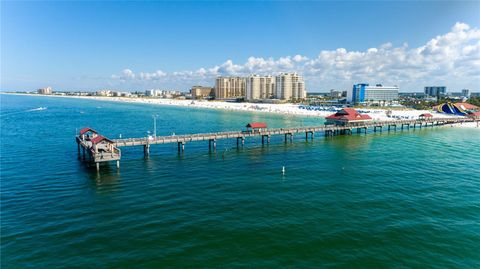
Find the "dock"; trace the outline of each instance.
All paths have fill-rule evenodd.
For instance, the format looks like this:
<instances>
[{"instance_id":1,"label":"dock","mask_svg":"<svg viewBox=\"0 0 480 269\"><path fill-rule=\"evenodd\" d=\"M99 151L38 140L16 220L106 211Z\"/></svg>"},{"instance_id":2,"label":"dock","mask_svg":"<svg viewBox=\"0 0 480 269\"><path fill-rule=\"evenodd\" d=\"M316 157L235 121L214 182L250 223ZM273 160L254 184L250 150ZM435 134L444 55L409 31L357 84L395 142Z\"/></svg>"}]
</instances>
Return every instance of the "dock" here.
<instances>
[{"instance_id":1,"label":"dock","mask_svg":"<svg viewBox=\"0 0 480 269\"><path fill-rule=\"evenodd\" d=\"M352 135L354 129L358 134L365 133L370 129L374 132L381 132L385 129L388 131L393 131L414 128L412 129L452 124L479 121L478 119L466 118L433 118L401 120L363 122L360 124L312 126L287 128L265 128L257 130L237 131L232 131L208 133L199 133L179 135L160 136L136 138L114 139L109 139L101 135L91 128L83 128L76 137L79 158L95 164L98 171L100 162L106 162L115 161L118 169L120 165L121 152L119 148L124 147L143 147L144 155L147 158L150 154L150 146L153 145L177 143L178 153L184 153L186 143L208 141L208 148L215 151L217 141L223 139L235 139L238 147L244 146L246 139L256 137L261 138L262 144L269 143L272 136L284 136L285 142L293 142L294 137L298 135L304 136L306 140L314 138L314 135L319 133L326 137L332 137L338 135ZM81 148L83 152L83 157L79 156Z\"/></svg>"}]
</instances>

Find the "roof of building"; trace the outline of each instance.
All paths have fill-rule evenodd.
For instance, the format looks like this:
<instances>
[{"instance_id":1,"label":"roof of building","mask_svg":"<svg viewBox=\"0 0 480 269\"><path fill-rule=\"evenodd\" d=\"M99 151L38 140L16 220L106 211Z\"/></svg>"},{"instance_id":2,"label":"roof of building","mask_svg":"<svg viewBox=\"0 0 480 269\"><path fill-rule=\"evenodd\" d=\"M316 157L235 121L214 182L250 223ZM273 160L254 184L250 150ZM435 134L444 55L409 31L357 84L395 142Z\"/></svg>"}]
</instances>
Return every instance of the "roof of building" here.
<instances>
[{"instance_id":1,"label":"roof of building","mask_svg":"<svg viewBox=\"0 0 480 269\"><path fill-rule=\"evenodd\" d=\"M83 127L80 131L80 135L86 134L85 133L90 131L94 133L98 133L96 131L88 127L84 128Z\"/></svg>"},{"instance_id":2,"label":"roof of building","mask_svg":"<svg viewBox=\"0 0 480 269\"><path fill-rule=\"evenodd\" d=\"M480 117L480 111L475 111L477 112L471 112L467 115L469 116Z\"/></svg>"},{"instance_id":3,"label":"roof of building","mask_svg":"<svg viewBox=\"0 0 480 269\"><path fill-rule=\"evenodd\" d=\"M433 115L429 113L424 113L418 116L421 117L425 117L425 118L429 117L433 117Z\"/></svg>"},{"instance_id":4,"label":"roof of building","mask_svg":"<svg viewBox=\"0 0 480 269\"><path fill-rule=\"evenodd\" d=\"M101 135L97 135L97 136L91 139L92 144L96 144L100 142L105 140L111 143L115 143L113 141Z\"/></svg>"},{"instance_id":5,"label":"roof of building","mask_svg":"<svg viewBox=\"0 0 480 269\"><path fill-rule=\"evenodd\" d=\"M251 122L253 123L249 123L245 126L248 128L252 128L254 129L261 128L267 128L267 124L263 122Z\"/></svg>"},{"instance_id":6,"label":"roof of building","mask_svg":"<svg viewBox=\"0 0 480 269\"><path fill-rule=\"evenodd\" d=\"M365 114L361 114L356 111L355 109L351 108L344 108L336 113L326 117L326 119L343 120L351 121L360 120L370 120L372 119L369 115Z\"/></svg>"},{"instance_id":7,"label":"roof of building","mask_svg":"<svg viewBox=\"0 0 480 269\"><path fill-rule=\"evenodd\" d=\"M474 105L468 103L464 103L458 102L460 103L455 103L454 105L463 109L466 110L478 109L478 107Z\"/></svg>"}]
</instances>

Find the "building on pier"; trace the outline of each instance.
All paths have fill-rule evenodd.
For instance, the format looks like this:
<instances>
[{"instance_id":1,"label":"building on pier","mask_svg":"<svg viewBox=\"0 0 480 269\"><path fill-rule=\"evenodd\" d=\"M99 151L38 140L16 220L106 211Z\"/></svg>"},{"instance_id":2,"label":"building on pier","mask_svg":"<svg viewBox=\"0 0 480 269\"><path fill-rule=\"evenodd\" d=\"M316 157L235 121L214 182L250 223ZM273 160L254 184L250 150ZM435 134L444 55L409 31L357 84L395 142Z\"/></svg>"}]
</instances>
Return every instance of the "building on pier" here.
<instances>
[{"instance_id":1,"label":"building on pier","mask_svg":"<svg viewBox=\"0 0 480 269\"><path fill-rule=\"evenodd\" d=\"M254 122L246 124L247 132L260 132L267 129L267 124L263 122Z\"/></svg>"},{"instance_id":2,"label":"building on pier","mask_svg":"<svg viewBox=\"0 0 480 269\"><path fill-rule=\"evenodd\" d=\"M345 108L325 118L326 120L325 125L331 125L350 126L361 125L367 122L372 120L372 119L369 115L365 114L361 114L354 109L352 108Z\"/></svg>"},{"instance_id":3,"label":"building on pier","mask_svg":"<svg viewBox=\"0 0 480 269\"><path fill-rule=\"evenodd\" d=\"M78 152L80 156L80 149L84 150L83 151L83 157L82 159L87 161L87 157L89 162L95 163L98 171L100 162L117 161L117 167L119 167L119 161L121 157L121 151L116 147L115 142L101 135L93 129L87 127L80 130L79 134L76 139L78 146Z\"/></svg>"},{"instance_id":4,"label":"building on pier","mask_svg":"<svg viewBox=\"0 0 480 269\"><path fill-rule=\"evenodd\" d=\"M94 138L99 134L95 130L88 127L84 128L82 128L79 133L79 137L83 140L85 141L89 141L93 138Z\"/></svg>"},{"instance_id":5,"label":"building on pier","mask_svg":"<svg viewBox=\"0 0 480 269\"><path fill-rule=\"evenodd\" d=\"M424 113L419 115L419 119L429 119L433 118L433 115L429 113Z\"/></svg>"}]
</instances>

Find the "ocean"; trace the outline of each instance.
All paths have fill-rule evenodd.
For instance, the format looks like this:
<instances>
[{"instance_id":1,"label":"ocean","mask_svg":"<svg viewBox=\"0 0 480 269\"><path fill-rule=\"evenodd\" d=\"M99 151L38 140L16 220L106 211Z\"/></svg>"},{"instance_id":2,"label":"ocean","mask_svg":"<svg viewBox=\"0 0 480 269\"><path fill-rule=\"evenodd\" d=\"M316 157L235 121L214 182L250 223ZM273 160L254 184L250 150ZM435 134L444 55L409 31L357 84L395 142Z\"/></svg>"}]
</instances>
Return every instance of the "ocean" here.
<instances>
[{"instance_id":1,"label":"ocean","mask_svg":"<svg viewBox=\"0 0 480 269\"><path fill-rule=\"evenodd\" d=\"M317 133L312 142L303 136L295 137L293 143L284 143L282 136L273 137L271 144L262 146L260 138L247 138L245 148L237 148L235 139L217 141L217 152L208 152L208 142L187 143L183 154L179 155L175 144L151 147L151 156L145 160L142 147L122 148L121 168L117 171L114 164L101 167L100 173L78 161L75 135L81 127L91 127L110 138L142 137L153 131L153 115L157 115L157 135L240 130L250 121L266 121L270 127L322 125L322 118L176 107L64 98L0 95L1 145L0 164L1 188L1 268L324 268L480 268L480 133L478 129L438 127L407 130L326 138Z\"/></svg>"}]
</instances>

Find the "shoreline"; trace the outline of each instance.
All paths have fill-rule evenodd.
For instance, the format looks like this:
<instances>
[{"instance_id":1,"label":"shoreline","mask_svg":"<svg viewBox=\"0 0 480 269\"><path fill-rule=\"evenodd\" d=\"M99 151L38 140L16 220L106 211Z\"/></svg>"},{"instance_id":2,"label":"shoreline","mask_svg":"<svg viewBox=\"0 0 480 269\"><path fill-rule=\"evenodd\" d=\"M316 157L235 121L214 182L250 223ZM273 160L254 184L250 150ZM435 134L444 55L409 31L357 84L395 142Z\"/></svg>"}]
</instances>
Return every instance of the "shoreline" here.
<instances>
[{"instance_id":1,"label":"shoreline","mask_svg":"<svg viewBox=\"0 0 480 269\"><path fill-rule=\"evenodd\" d=\"M325 117L335 113L336 109L330 108L326 110L308 110L312 107L295 104L276 104L254 103L237 103L221 101L193 100L164 99L158 98L140 98L118 97L80 96L48 95L14 93L0 93L4 94L26 96L65 98L93 100L115 102L145 104L165 106L172 106L231 111L256 112L270 113L288 115L314 117ZM356 109L362 113L367 114L374 120L380 121L385 120L391 120L395 118L402 119L413 119L424 113L429 113L433 115L433 118L446 117L459 117L436 112L431 110L415 110L411 109L397 110L391 110L391 116L386 116L387 109ZM471 123L457 124L453 124L452 127L473 128L480 128L476 122Z\"/></svg>"}]
</instances>

